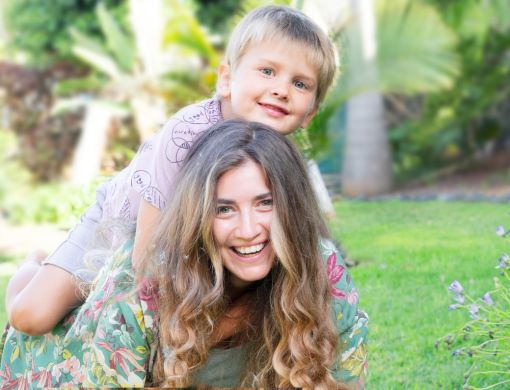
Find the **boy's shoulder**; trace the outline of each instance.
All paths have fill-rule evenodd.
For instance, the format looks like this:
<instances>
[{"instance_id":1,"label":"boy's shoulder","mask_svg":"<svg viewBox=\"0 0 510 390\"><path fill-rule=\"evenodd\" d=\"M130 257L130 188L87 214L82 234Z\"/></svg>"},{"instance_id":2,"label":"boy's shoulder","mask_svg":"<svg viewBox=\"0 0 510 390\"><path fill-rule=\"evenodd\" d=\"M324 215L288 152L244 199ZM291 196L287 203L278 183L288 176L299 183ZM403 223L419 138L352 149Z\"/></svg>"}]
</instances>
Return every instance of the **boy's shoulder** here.
<instances>
[{"instance_id":1,"label":"boy's shoulder","mask_svg":"<svg viewBox=\"0 0 510 390\"><path fill-rule=\"evenodd\" d=\"M200 102L191 104L178 111L172 118L175 120L181 121L190 125L212 125L222 120L220 101L217 98L213 97L212 98L204 100Z\"/></svg>"}]
</instances>

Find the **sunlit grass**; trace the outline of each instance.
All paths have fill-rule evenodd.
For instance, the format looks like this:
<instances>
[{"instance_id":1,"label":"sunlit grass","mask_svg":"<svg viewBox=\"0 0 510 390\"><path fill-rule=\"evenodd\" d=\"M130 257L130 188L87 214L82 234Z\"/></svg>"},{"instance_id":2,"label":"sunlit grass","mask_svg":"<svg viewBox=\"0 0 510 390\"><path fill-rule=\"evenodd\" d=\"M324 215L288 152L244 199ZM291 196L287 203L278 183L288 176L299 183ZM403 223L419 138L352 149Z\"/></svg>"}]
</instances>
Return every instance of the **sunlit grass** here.
<instances>
[{"instance_id":1,"label":"sunlit grass","mask_svg":"<svg viewBox=\"0 0 510 390\"><path fill-rule=\"evenodd\" d=\"M452 359L449 352L444 350L437 351L434 346L435 341L466 320L462 313L446 311L451 300L447 292L447 285L456 278L472 291L481 295L492 286L492 279L497 259L506 248L504 242L494 235L496 225L505 224L510 209L509 205L476 203L406 202L338 202L336 206L339 219L332 226L333 235L340 240L351 258L359 261L360 265L351 271L359 289L362 305L370 317L369 370L368 388L381 389L450 389L462 387L464 371L469 367L469 362L462 359Z\"/></svg>"},{"instance_id":2,"label":"sunlit grass","mask_svg":"<svg viewBox=\"0 0 510 390\"><path fill-rule=\"evenodd\" d=\"M507 222L510 206L501 204L428 202L422 203L400 202L342 202L335 203L339 219L332 225L332 233L342 244L351 258L361 263L351 271L360 292L361 304L370 316L369 367L368 389L458 389L462 387L464 371L469 367L469 362L463 359L453 359L448 351L435 349L434 345L436 340L467 320L462 312L448 312L447 307L451 302L446 287L456 278L472 293L481 295L492 286L495 265L500 254L509 248L494 233L496 226ZM9 275L14 271L17 259L0 255L0 325L5 325L4 293Z\"/></svg>"}]
</instances>

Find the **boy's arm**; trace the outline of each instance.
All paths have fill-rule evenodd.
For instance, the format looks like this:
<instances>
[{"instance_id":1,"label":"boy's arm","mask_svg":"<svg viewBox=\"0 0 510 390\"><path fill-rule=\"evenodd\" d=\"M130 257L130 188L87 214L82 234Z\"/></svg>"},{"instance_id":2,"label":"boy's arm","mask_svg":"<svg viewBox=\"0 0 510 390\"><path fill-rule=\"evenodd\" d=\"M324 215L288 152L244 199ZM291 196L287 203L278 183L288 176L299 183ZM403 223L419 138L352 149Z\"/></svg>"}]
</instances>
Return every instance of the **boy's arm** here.
<instances>
[{"instance_id":1,"label":"boy's arm","mask_svg":"<svg viewBox=\"0 0 510 390\"><path fill-rule=\"evenodd\" d=\"M161 217L162 211L143 199L141 199L137 218L135 239L134 243L132 259L132 263L135 268L139 264L144 253L149 244L155 229Z\"/></svg>"}]
</instances>

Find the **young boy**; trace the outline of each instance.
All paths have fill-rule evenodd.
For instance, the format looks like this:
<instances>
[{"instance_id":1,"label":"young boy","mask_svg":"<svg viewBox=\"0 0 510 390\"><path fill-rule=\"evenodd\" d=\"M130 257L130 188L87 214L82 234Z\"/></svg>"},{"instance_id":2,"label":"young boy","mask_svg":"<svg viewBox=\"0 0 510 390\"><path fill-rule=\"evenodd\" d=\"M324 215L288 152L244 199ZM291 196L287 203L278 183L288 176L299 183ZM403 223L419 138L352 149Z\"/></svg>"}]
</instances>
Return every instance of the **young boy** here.
<instances>
[{"instance_id":1,"label":"young boy","mask_svg":"<svg viewBox=\"0 0 510 390\"><path fill-rule=\"evenodd\" d=\"M226 51L225 59L218 69L217 95L211 99L186 107L173 116L155 136L143 144L131 164L114 178L98 189L96 204L89 208L63 244L40 265L34 261L27 261L9 283L6 300L9 322L14 328L31 335L46 334L75 306L83 300L76 290L79 279L89 282L94 276L88 269L83 258L98 223L103 220L118 218L137 222L133 258L134 266L145 249L167 199L171 196L174 177L191 143L201 133L218 121L235 118L261 122L284 134L289 134L310 122L333 80L336 69L334 47L324 32L302 13L287 7L269 6L254 10L243 19L233 32Z\"/></svg>"}]
</instances>

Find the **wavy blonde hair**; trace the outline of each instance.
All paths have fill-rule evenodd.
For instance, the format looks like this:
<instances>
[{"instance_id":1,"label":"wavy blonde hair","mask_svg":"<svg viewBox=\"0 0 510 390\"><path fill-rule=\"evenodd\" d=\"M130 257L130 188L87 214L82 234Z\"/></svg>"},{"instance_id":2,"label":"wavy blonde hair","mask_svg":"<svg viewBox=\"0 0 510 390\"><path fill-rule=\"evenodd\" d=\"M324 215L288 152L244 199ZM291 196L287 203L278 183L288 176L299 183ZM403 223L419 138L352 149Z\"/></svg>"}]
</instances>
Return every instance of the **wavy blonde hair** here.
<instances>
[{"instance_id":1,"label":"wavy blonde hair","mask_svg":"<svg viewBox=\"0 0 510 390\"><path fill-rule=\"evenodd\" d=\"M225 294L227 276L213 236L212 227L216 212L216 185L222 174L251 160L260 165L265 173L274 201L270 238L278 260L267 277L254 285L256 298L250 302L249 311L255 315L250 320L255 331L246 342L249 347L248 359L241 385L249 387L295 387L325 389L341 388L331 376L330 369L338 357L337 343L338 335L332 319L330 288L322 258L319 251L319 238L328 235L298 150L283 136L261 124L238 121L225 121L214 126L194 144L179 175L173 197L157 229L151 250L147 252L143 262L142 275L156 279L158 288L160 347L153 378L155 384L174 387L190 386L192 372L205 364L211 344L214 325L230 304Z\"/></svg>"}]
</instances>

